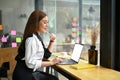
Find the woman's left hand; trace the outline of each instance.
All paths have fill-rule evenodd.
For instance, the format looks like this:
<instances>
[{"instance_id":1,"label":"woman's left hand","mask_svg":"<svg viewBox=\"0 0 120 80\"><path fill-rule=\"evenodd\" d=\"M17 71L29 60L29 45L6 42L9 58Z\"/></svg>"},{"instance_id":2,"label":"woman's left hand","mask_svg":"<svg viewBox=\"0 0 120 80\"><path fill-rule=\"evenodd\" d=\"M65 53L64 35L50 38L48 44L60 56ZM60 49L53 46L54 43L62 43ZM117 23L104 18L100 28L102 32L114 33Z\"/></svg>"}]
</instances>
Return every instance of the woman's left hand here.
<instances>
[{"instance_id":1,"label":"woman's left hand","mask_svg":"<svg viewBox=\"0 0 120 80\"><path fill-rule=\"evenodd\" d=\"M56 35L52 33L51 35L50 33L50 42L54 42L56 38Z\"/></svg>"},{"instance_id":2,"label":"woman's left hand","mask_svg":"<svg viewBox=\"0 0 120 80\"><path fill-rule=\"evenodd\" d=\"M60 62L64 61L64 59L57 57L52 60L52 64L50 65L53 65Z\"/></svg>"}]
</instances>

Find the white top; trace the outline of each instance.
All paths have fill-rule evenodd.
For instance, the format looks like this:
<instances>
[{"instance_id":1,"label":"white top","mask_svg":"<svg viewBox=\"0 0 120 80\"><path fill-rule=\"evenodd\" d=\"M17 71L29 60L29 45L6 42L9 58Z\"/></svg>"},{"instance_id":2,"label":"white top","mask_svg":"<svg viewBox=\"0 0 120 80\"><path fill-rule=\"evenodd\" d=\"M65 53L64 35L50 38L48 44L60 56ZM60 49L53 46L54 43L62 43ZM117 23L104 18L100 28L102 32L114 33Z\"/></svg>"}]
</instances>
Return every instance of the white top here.
<instances>
[{"instance_id":1,"label":"white top","mask_svg":"<svg viewBox=\"0 0 120 80\"><path fill-rule=\"evenodd\" d=\"M25 51L25 59L24 57L27 66L28 68L32 68L33 70L34 71L39 68L41 68L41 65L44 53L44 49L42 44L40 40L39 40L35 34L33 34L33 36L26 39L25 46L26 50Z\"/></svg>"}]
</instances>

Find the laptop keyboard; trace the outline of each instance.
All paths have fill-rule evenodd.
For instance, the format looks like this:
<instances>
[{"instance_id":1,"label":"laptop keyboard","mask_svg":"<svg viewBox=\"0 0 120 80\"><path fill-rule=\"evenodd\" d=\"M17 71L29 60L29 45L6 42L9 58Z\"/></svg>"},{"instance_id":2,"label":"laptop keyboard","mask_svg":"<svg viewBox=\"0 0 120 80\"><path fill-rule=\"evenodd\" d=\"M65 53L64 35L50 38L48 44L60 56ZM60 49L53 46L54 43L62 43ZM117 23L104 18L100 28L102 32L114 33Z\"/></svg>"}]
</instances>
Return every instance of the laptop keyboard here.
<instances>
[{"instance_id":1,"label":"laptop keyboard","mask_svg":"<svg viewBox=\"0 0 120 80\"><path fill-rule=\"evenodd\" d=\"M77 62L73 61L75 60L69 59L67 60L66 60L62 62L58 63L59 64L75 64Z\"/></svg>"}]
</instances>

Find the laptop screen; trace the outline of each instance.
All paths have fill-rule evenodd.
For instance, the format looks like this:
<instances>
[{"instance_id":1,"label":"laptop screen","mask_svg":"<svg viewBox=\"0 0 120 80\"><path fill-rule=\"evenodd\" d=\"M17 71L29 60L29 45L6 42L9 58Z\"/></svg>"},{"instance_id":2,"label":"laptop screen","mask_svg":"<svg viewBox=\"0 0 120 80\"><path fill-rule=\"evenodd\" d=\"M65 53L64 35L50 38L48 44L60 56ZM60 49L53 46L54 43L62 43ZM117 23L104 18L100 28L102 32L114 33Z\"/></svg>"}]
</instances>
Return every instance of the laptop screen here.
<instances>
[{"instance_id":1,"label":"laptop screen","mask_svg":"<svg viewBox=\"0 0 120 80\"><path fill-rule=\"evenodd\" d=\"M71 57L71 59L72 59L77 62L79 61L82 51L83 47L83 45L79 44L75 44L73 50Z\"/></svg>"}]
</instances>

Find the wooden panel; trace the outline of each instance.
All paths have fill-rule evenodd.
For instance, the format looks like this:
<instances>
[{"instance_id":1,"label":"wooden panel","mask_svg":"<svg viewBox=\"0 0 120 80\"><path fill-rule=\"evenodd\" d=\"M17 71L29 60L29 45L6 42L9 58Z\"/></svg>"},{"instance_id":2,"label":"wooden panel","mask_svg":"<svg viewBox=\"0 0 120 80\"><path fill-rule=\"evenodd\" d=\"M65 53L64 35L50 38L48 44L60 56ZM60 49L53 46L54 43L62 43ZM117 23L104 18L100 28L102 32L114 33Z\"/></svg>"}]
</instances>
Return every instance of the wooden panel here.
<instances>
[{"instance_id":1,"label":"wooden panel","mask_svg":"<svg viewBox=\"0 0 120 80\"><path fill-rule=\"evenodd\" d=\"M0 48L0 65L1 67L2 63L7 61L10 62L10 70L8 70L8 74L12 74L16 63L15 58L15 57L17 54L17 49L19 48L13 48L9 47L11 48Z\"/></svg>"}]
</instances>

